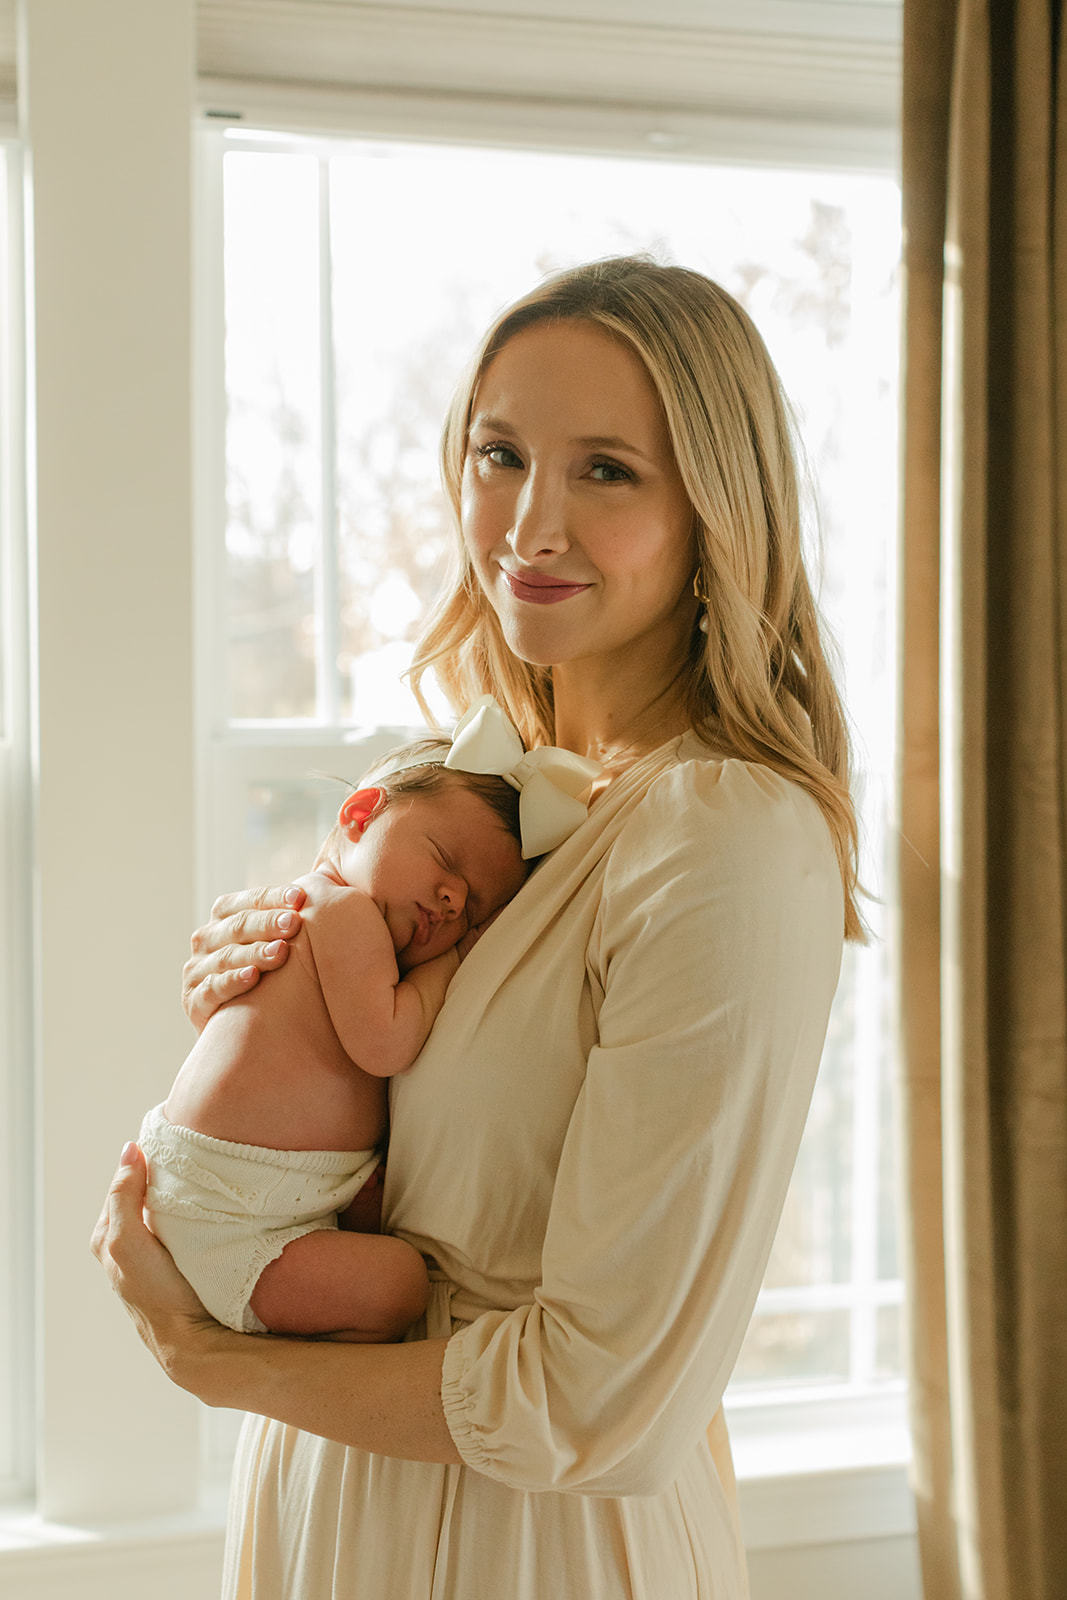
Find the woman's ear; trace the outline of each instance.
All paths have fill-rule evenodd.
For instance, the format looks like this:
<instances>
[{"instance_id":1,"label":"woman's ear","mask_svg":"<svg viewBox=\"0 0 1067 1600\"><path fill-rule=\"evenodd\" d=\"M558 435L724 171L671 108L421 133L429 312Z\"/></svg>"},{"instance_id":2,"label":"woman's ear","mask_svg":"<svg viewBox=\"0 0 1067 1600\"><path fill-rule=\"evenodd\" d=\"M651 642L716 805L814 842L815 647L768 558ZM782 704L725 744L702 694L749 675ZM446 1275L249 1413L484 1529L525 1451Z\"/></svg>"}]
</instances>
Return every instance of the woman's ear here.
<instances>
[{"instance_id":1,"label":"woman's ear","mask_svg":"<svg viewBox=\"0 0 1067 1600\"><path fill-rule=\"evenodd\" d=\"M360 838L369 820L384 807L386 798L385 791L380 788L365 788L356 791L347 798L340 810L338 818L339 826L353 842Z\"/></svg>"}]
</instances>

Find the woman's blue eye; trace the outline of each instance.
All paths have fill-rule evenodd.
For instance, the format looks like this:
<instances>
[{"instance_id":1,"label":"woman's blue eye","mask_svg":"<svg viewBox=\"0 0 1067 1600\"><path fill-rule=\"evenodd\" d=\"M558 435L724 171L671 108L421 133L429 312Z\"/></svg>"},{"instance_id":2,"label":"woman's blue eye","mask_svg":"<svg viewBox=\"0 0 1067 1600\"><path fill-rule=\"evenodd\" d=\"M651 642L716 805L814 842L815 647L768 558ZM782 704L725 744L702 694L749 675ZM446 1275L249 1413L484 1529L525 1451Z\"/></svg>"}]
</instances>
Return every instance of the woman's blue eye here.
<instances>
[{"instance_id":1,"label":"woman's blue eye","mask_svg":"<svg viewBox=\"0 0 1067 1600\"><path fill-rule=\"evenodd\" d=\"M595 481L610 483L632 481L633 475L629 470L617 462L607 461L600 461L593 464L591 471L593 475L602 474Z\"/></svg>"}]
</instances>

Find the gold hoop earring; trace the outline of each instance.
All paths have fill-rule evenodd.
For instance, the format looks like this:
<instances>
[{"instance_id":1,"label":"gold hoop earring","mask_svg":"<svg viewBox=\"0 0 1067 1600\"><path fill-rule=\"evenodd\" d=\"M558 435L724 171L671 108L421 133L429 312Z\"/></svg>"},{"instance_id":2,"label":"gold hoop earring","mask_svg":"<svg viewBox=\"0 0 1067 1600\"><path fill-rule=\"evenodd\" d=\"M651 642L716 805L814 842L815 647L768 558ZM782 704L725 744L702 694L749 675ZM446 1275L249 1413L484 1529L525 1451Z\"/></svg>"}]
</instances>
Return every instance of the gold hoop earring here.
<instances>
[{"instance_id":1,"label":"gold hoop earring","mask_svg":"<svg viewBox=\"0 0 1067 1600\"><path fill-rule=\"evenodd\" d=\"M710 625L709 618L710 597L702 591L700 570L698 568L693 581L693 594L703 609L698 621L698 628L703 634L708 635Z\"/></svg>"}]
</instances>

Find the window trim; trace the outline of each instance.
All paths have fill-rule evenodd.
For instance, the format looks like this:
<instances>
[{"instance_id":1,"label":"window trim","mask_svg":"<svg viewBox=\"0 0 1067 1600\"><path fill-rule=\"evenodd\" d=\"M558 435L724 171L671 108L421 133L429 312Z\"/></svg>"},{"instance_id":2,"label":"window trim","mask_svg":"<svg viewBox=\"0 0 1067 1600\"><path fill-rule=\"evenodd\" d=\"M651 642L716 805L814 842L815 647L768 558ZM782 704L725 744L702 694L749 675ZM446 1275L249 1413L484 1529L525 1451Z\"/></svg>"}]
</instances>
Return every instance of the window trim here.
<instances>
[{"instance_id":1,"label":"window trim","mask_svg":"<svg viewBox=\"0 0 1067 1600\"><path fill-rule=\"evenodd\" d=\"M199 837L201 904L206 908L214 894L232 886L225 862L242 859L235 834L225 838L219 826L228 802L246 780L300 779L313 768L323 771L347 770L355 748L366 761L419 730L382 728L366 739L354 728L317 716L303 722L219 723L219 685L225 681L224 634L213 615L216 631L209 644L210 670L201 675L204 693L199 706L202 816L207 822ZM775 1456L807 1461L829 1471L902 1463L908 1454L904 1383L857 1388L850 1384L799 1384L789 1389L727 1392L727 1410L740 1464L739 1476L765 1477ZM224 438L217 421L224 413L224 372L217 361L211 375L219 391L201 411L215 426L215 436L200 435L215 494L198 530L200 561L207 588L201 591L207 606L216 606L225 582L224 545L220 523L224 501ZM212 208L208 236L221 262L222 214L221 171L228 124L202 126L199 140L207 200ZM379 132L314 137L276 125L238 134L241 149L269 151L285 147L291 137L301 152L325 157L346 138L381 137ZM811 1290L771 1291L761 1310L806 1309L805 1299L827 1300L827 1285ZM206 337L221 326L221 274L214 275L218 306L201 318ZM864 1161L871 1153L862 1139L871 1119L854 1118L854 1154ZM566 121L553 111L552 151L574 150L564 137ZM904 1287L896 1280L884 1284L879 1304L900 1304ZM486 143L497 149L514 148L499 120ZM829 1285L829 1298L850 1304L856 1291L852 1282L838 1290ZM851 1405L857 1422L851 1430L846 1424L843 1409ZM632 157L634 147L597 152ZM408 134L413 142L426 142L429 134ZM869 1085L868 1101L878 1091ZM674 160L674 151L659 152Z\"/></svg>"},{"instance_id":2,"label":"window trim","mask_svg":"<svg viewBox=\"0 0 1067 1600\"><path fill-rule=\"evenodd\" d=\"M2 141L0 158L4 171L6 247L0 259L0 517L0 689L0 887L5 905L23 907L26 919L32 902L33 784L30 691L31 634L30 579L26 534L25 395L23 156L18 142ZM4 1387L0 1417L6 1417L9 1429L0 1461L0 1501L25 1491L32 1478L34 1343L33 1337L34 1047L34 949L26 921L8 917L0 927L0 1143L4 1172L0 1193L0 1230L7 1241L0 1282L0 1383Z\"/></svg>"}]
</instances>

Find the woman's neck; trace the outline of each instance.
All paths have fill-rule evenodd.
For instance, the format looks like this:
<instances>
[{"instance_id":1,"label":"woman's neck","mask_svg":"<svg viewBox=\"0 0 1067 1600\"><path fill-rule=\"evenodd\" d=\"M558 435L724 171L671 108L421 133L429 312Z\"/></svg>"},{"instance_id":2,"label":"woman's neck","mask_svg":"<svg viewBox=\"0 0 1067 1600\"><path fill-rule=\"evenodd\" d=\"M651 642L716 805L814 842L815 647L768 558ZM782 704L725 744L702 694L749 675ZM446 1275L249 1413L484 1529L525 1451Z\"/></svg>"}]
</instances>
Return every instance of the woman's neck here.
<instances>
[{"instance_id":1,"label":"woman's neck","mask_svg":"<svg viewBox=\"0 0 1067 1600\"><path fill-rule=\"evenodd\" d=\"M570 663L552 670L555 713L555 742L560 746L586 756L614 770L627 766L689 729L684 674L680 672L651 684L638 673L598 670L599 662Z\"/></svg>"}]
</instances>

